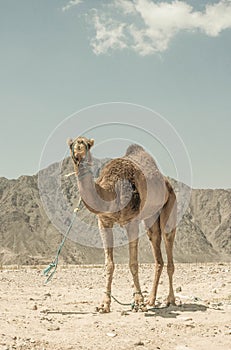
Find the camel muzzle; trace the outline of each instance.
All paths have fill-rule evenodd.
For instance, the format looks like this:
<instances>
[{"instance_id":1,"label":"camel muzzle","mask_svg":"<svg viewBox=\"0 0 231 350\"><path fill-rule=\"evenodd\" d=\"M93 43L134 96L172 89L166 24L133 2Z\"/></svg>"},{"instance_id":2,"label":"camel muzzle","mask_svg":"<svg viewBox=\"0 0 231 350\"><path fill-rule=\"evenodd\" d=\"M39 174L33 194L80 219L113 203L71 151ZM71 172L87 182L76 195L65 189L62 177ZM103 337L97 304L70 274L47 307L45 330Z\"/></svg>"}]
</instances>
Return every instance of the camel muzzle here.
<instances>
[{"instance_id":1,"label":"camel muzzle","mask_svg":"<svg viewBox=\"0 0 231 350\"><path fill-rule=\"evenodd\" d=\"M75 141L72 145L71 150L72 148L72 158L74 162L78 167L80 163L81 163L81 161L85 159L88 151L88 145L85 143L76 146L76 145ZM77 149L77 153L76 151Z\"/></svg>"}]
</instances>

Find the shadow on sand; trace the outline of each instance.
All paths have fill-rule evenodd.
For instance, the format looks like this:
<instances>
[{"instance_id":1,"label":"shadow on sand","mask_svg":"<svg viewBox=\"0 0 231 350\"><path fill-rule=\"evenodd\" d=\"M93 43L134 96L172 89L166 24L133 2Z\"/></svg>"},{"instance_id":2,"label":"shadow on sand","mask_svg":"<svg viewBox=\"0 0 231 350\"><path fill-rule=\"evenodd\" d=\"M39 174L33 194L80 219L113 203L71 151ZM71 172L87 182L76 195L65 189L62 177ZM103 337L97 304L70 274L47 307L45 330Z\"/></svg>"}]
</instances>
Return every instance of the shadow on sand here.
<instances>
[{"instance_id":1,"label":"shadow on sand","mask_svg":"<svg viewBox=\"0 0 231 350\"><path fill-rule=\"evenodd\" d=\"M92 314L96 315L99 313L95 312L86 312L78 311L80 312L76 311L47 311L46 314L67 315L86 315L91 314L92 316Z\"/></svg>"},{"instance_id":2,"label":"shadow on sand","mask_svg":"<svg viewBox=\"0 0 231 350\"><path fill-rule=\"evenodd\" d=\"M183 304L179 306L172 306L166 307L150 308L145 314L146 317L154 317L159 316L165 318L175 318L184 312L194 312L198 311L205 312L208 308L207 306L200 304L188 303L190 304Z\"/></svg>"},{"instance_id":3,"label":"shadow on sand","mask_svg":"<svg viewBox=\"0 0 231 350\"><path fill-rule=\"evenodd\" d=\"M190 304L183 304L179 306L175 306L157 307L149 308L144 314L145 317L154 317L159 316L165 318L175 318L180 315L184 312L194 312L198 311L205 312L208 308L207 306L200 304L188 303ZM61 315L95 315L99 314L99 312L89 311L47 311L46 314ZM126 311L127 313L132 312L131 309Z\"/></svg>"}]
</instances>

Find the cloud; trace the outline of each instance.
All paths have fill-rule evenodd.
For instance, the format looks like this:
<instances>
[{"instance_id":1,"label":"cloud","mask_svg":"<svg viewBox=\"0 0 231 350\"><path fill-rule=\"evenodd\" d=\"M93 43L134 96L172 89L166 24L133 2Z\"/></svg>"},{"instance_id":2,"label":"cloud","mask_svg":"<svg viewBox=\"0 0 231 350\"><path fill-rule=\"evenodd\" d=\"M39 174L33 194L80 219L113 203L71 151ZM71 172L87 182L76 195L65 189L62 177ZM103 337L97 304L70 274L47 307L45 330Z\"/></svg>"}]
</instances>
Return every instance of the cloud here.
<instances>
[{"instance_id":1,"label":"cloud","mask_svg":"<svg viewBox=\"0 0 231 350\"><path fill-rule=\"evenodd\" d=\"M81 4L83 1L81 0L70 0L66 6L62 7L62 11L66 11L73 7L74 6Z\"/></svg>"},{"instance_id":2,"label":"cloud","mask_svg":"<svg viewBox=\"0 0 231 350\"><path fill-rule=\"evenodd\" d=\"M127 47L126 41L126 37L124 31L125 24L109 18L103 16L99 16L96 11L93 17L93 22L96 32L96 36L92 39L91 44L94 53L98 55L107 53L110 50L123 49Z\"/></svg>"},{"instance_id":3,"label":"cloud","mask_svg":"<svg viewBox=\"0 0 231 350\"><path fill-rule=\"evenodd\" d=\"M121 9L126 14L135 14L136 11L134 2L130 0L131 1L127 0L117 0L115 1L114 2L114 6Z\"/></svg>"},{"instance_id":4,"label":"cloud","mask_svg":"<svg viewBox=\"0 0 231 350\"><path fill-rule=\"evenodd\" d=\"M95 33L91 41L92 48L95 54L104 54L114 50L130 49L143 56L167 50L172 38L182 31L193 32L201 32L210 37L217 37L222 31L231 27L231 0L221 0L214 4L207 4L203 11L197 11L190 5L184 1L160 2L149 0L136 0L132 1L126 0L114 0L109 6L103 6L99 9L95 9L92 18ZM76 2L81 1L70 1L69 4Z\"/></svg>"}]
</instances>

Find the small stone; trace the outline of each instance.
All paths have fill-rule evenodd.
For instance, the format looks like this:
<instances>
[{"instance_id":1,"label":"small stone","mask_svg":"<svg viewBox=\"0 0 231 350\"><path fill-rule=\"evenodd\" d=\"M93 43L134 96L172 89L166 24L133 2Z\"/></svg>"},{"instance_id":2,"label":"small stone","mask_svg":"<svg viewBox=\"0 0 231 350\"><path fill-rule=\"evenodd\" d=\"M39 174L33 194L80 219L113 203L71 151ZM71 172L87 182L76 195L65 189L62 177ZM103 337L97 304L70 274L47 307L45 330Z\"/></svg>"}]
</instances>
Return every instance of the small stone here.
<instances>
[{"instance_id":1,"label":"small stone","mask_svg":"<svg viewBox=\"0 0 231 350\"><path fill-rule=\"evenodd\" d=\"M107 336L112 337L116 337L118 335L115 333L107 333Z\"/></svg>"},{"instance_id":2,"label":"small stone","mask_svg":"<svg viewBox=\"0 0 231 350\"><path fill-rule=\"evenodd\" d=\"M121 316L125 316L129 315L128 312L124 311L121 311Z\"/></svg>"},{"instance_id":3,"label":"small stone","mask_svg":"<svg viewBox=\"0 0 231 350\"><path fill-rule=\"evenodd\" d=\"M43 296L47 297L51 297L51 294L49 293L47 293Z\"/></svg>"},{"instance_id":4,"label":"small stone","mask_svg":"<svg viewBox=\"0 0 231 350\"><path fill-rule=\"evenodd\" d=\"M191 324L186 324L186 327L194 329L192 328L195 328L195 325Z\"/></svg>"},{"instance_id":5,"label":"small stone","mask_svg":"<svg viewBox=\"0 0 231 350\"><path fill-rule=\"evenodd\" d=\"M176 288L176 292L178 293L182 291L182 290L181 286L180 286Z\"/></svg>"},{"instance_id":6,"label":"small stone","mask_svg":"<svg viewBox=\"0 0 231 350\"><path fill-rule=\"evenodd\" d=\"M213 288L215 289L212 289L212 293L218 294L217 293L217 289Z\"/></svg>"},{"instance_id":7,"label":"small stone","mask_svg":"<svg viewBox=\"0 0 231 350\"><path fill-rule=\"evenodd\" d=\"M146 290L145 290L141 293L144 294L148 294L150 293Z\"/></svg>"},{"instance_id":8,"label":"small stone","mask_svg":"<svg viewBox=\"0 0 231 350\"><path fill-rule=\"evenodd\" d=\"M60 327L58 326L50 326L50 328L49 326L47 330L49 331L53 331L60 330Z\"/></svg>"},{"instance_id":9,"label":"small stone","mask_svg":"<svg viewBox=\"0 0 231 350\"><path fill-rule=\"evenodd\" d=\"M192 318L188 317L182 317L182 316L178 318L180 320L185 322L190 321L192 321Z\"/></svg>"},{"instance_id":10,"label":"small stone","mask_svg":"<svg viewBox=\"0 0 231 350\"><path fill-rule=\"evenodd\" d=\"M144 342L140 341L139 341L135 343L134 346L144 346Z\"/></svg>"},{"instance_id":11,"label":"small stone","mask_svg":"<svg viewBox=\"0 0 231 350\"><path fill-rule=\"evenodd\" d=\"M44 309L39 312L46 314L49 312L49 309Z\"/></svg>"},{"instance_id":12,"label":"small stone","mask_svg":"<svg viewBox=\"0 0 231 350\"><path fill-rule=\"evenodd\" d=\"M198 297L194 297L191 299L195 302L198 302L202 300Z\"/></svg>"},{"instance_id":13,"label":"small stone","mask_svg":"<svg viewBox=\"0 0 231 350\"><path fill-rule=\"evenodd\" d=\"M39 309L38 308L36 304L35 304L32 309L35 310Z\"/></svg>"}]
</instances>

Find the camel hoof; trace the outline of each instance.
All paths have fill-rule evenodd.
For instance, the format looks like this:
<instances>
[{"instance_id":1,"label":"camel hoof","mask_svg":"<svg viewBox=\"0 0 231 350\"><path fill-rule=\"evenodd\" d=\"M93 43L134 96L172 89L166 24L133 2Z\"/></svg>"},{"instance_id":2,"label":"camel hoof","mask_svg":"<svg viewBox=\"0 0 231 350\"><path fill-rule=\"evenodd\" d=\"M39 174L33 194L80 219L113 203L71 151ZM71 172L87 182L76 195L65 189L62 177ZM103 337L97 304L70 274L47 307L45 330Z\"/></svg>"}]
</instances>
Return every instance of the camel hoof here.
<instances>
[{"instance_id":1,"label":"camel hoof","mask_svg":"<svg viewBox=\"0 0 231 350\"><path fill-rule=\"evenodd\" d=\"M177 305L175 303L167 302L166 305L166 307L175 306Z\"/></svg>"},{"instance_id":2,"label":"camel hoof","mask_svg":"<svg viewBox=\"0 0 231 350\"><path fill-rule=\"evenodd\" d=\"M178 307L182 306L182 303L180 299L174 299L176 300L172 300L168 301L167 299L166 305L167 307L172 306Z\"/></svg>"},{"instance_id":3,"label":"camel hoof","mask_svg":"<svg viewBox=\"0 0 231 350\"><path fill-rule=\"evenodd\" d=\"M139 306L139 311L143 312L147 312L148 310L147 306L144 304L143 304Z\"/></svg>"},{"instance_id":4,"label":"camel hoof","mask_svg":"<svg viewBox=\"0 0 231 350\"><path fill-rule=\"evenodd\" d=\"M177 306L175 301L175 297L174 299L171 299L167 300L166 305L167 307L172 306Z\"/></svg>"},{"instance_id":5,"label":"camel hoof","mask_svg":"<svg viewBox=\"0 0 231 350\"><path fill-rule=\"evenodd\" d=\"M146 312L147 310L147 308L145 304L143 303L141 304L133 304L132 307L132 311L135 312L139 312L137 311L142 312Z\"/></svg>"},{"instance_id":6,"label":"camel hoof","mask_svg":"<svg viewBox=\"0 0 231 350\"><path fill-rule=\"evenodd\" d=\"M110 307L107 305L102 305L100 306L95 308L96 312L104 314L102 313L109 313L110 311Z\"/></svg>"},{"instance_id":7,"label":"camel hoof","mask_svg":"<svg viewBox=\"0 0 231 350\"><path fill-rule=\"evenodd\" d=\"M103 314L106 313L110 313L110 309L106 308L101 308L103 309L99 310L99 313Z\"/></svg>"},{"instance_id":8,"label":"camel hoof","mask_svg":"<svg viewBox=\"0 0 231 350\"><path fill-rule=\"evenodd\" d=\"M146 305L153 307L155 306L155 298L150 298L145 302L145 306Z\"/></svg>"}]
</instances>

